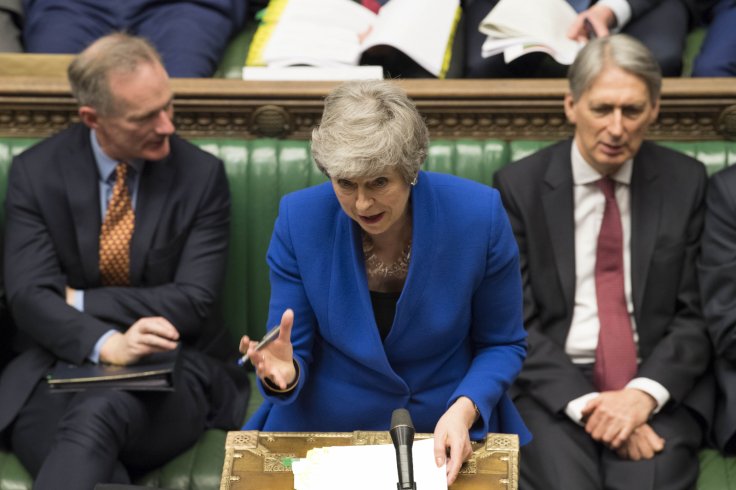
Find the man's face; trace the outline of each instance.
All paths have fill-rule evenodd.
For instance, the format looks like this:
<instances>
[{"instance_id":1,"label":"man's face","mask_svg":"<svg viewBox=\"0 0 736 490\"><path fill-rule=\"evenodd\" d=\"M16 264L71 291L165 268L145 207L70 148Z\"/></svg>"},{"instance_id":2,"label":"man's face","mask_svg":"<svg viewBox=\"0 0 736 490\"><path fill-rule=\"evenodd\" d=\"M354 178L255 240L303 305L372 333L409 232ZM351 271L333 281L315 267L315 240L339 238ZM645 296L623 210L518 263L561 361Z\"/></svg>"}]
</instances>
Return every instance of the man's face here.
<instances>
[{"instance_id":1,"label":"man's face","mask_svg":"<svg viewBox=\"0 0 736 490\"><path fill-rule=\"evenodd\" d=\"M565 98L565 110L568 120L576 126L575 135L578 147L585 160L601 174L608 175L616 172L624 162L634 157L640 147L648 128L657 118L660 103L652 104L646 84L638 77L614 66L608 66L602 71L587 91L575 102L569 93Z\"/></svg>"},{"instance_id":2,"label":"man's face","mask_svg":"<svg viewBox=\"0 0 736 490\"><path fill-rule=\"evenodd\" d=\"M172 95L167 74L159 63L142 63L131 73L113 71L107 75L110 91L114 100L113 110L110 114L102 115L91 107L80 107L80 115L85 123L96 130L99 143L104 152L110 157L119 161L129 161L133 159L158 160L165 158L170 152L169 137L174 133Z\"/></svg>"}]
</instances>

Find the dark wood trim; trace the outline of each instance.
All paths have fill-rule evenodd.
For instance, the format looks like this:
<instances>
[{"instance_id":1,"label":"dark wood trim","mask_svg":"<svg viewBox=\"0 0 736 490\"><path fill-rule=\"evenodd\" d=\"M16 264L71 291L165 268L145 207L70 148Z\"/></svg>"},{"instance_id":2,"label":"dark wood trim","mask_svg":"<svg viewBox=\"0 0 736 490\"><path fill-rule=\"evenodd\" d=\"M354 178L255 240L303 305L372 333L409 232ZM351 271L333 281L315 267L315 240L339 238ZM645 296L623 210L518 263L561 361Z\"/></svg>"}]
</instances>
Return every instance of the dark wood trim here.
<instances>
[{"instance_id":1,"label":"dark wood trim","mask_svg":"<svg viewBox=\"0 0 736 490\"><path fill-rule=\"evenodd\" d=\"M565 120L562 102L567 85L565 80L416 80L399 80L425 116L433 138L458 139L462 138L535 139L558 139L571 134L572 128ZM247 139L266 137L308 139L312 128L320 119L324 97L336 83L332 82L251 82L221 79L173 79L172 83L176 101L175 120L179 133L187 137L234 137ZM736 82L732 79L678 79L665 79L663 90L660 117L650 130L650 137L661 140L713 140L736 139ZM63 78L24 77L0 77L0 136L46 136L77 120L75 103Z\"/></svg>"}]
</instances>

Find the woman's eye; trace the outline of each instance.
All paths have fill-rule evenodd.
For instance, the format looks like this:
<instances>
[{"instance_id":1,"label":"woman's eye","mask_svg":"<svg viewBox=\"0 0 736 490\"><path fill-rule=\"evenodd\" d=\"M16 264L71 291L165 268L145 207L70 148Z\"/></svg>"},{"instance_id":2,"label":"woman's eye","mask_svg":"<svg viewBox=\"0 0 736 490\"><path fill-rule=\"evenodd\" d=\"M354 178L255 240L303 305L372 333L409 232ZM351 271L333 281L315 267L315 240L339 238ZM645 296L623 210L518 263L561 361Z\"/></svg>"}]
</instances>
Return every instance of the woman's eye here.
<instances>
[{"instance_id":1,"label":"woman's eye","mask_svg":"<svg viewBox=\"0 0 736 490\"><path fill-rule=\"evenodd\" d=\"M381 178L378 178L373 181L373 185L375 188L379 188L384 187L388 184L388 179L384 177L379 177Z\"/></svg>"}]
</instances>

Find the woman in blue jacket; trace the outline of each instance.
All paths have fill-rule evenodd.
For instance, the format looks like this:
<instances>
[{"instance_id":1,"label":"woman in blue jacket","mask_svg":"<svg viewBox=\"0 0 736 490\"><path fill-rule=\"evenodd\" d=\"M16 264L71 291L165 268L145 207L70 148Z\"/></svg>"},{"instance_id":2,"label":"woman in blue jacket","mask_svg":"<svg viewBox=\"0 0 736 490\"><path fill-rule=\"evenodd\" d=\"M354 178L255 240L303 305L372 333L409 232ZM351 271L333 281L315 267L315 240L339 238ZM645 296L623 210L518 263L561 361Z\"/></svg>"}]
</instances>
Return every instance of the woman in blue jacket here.
<instances>
[{"instance_id":1,"label":"woman in blue jacket","mask_svg":"<svg viewBox=\"0 0 736 490\"><path fill-rule=\"evenodd\" d=\"M381 81L346 82L327 96L322 122L312 135L312 153L317 164L331 181L283 197L267 257L271 272L270 325L281 324L279 339L255 352L255 342L244 336L240 347L253 361L265 401L245 428L273 431L328 431L387 430L393 409L408 408L418 432L434 432L436 457L441 465L449 448L448 483L454 481L461 464L471 453L470 439L481 439L489 432L518 433L522 444L531 438L506 392L521 369L526 350L522 316L522 291L516 243L496 190L458 177L419 171L428 147L428 130L411 100L393 83Z\"/></svg>"}]
</instances>

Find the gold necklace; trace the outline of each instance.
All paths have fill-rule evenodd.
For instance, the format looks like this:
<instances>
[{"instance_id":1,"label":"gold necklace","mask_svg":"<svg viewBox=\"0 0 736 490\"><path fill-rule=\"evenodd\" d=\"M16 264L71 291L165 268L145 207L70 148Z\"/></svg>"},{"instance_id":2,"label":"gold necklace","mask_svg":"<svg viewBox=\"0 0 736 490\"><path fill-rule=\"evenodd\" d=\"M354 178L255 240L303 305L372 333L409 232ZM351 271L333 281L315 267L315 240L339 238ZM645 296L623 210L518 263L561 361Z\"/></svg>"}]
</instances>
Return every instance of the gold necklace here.
<instances>
[{"instance_id":1,"label":"gold necklace","mask_svg":"<svg viewBox=\"0 0 736 490\"><path fill-rule=\"evenodd\" d=\"M362 244L365 257L366 269L368 277L379 277L385 279L403 279L407 276L411 253L411 248L412 244L410 239L398 259L391 263L387 264L380 260L373 251L375 245L368 235L364 234Z\"/></svg>"}]
</instances>

